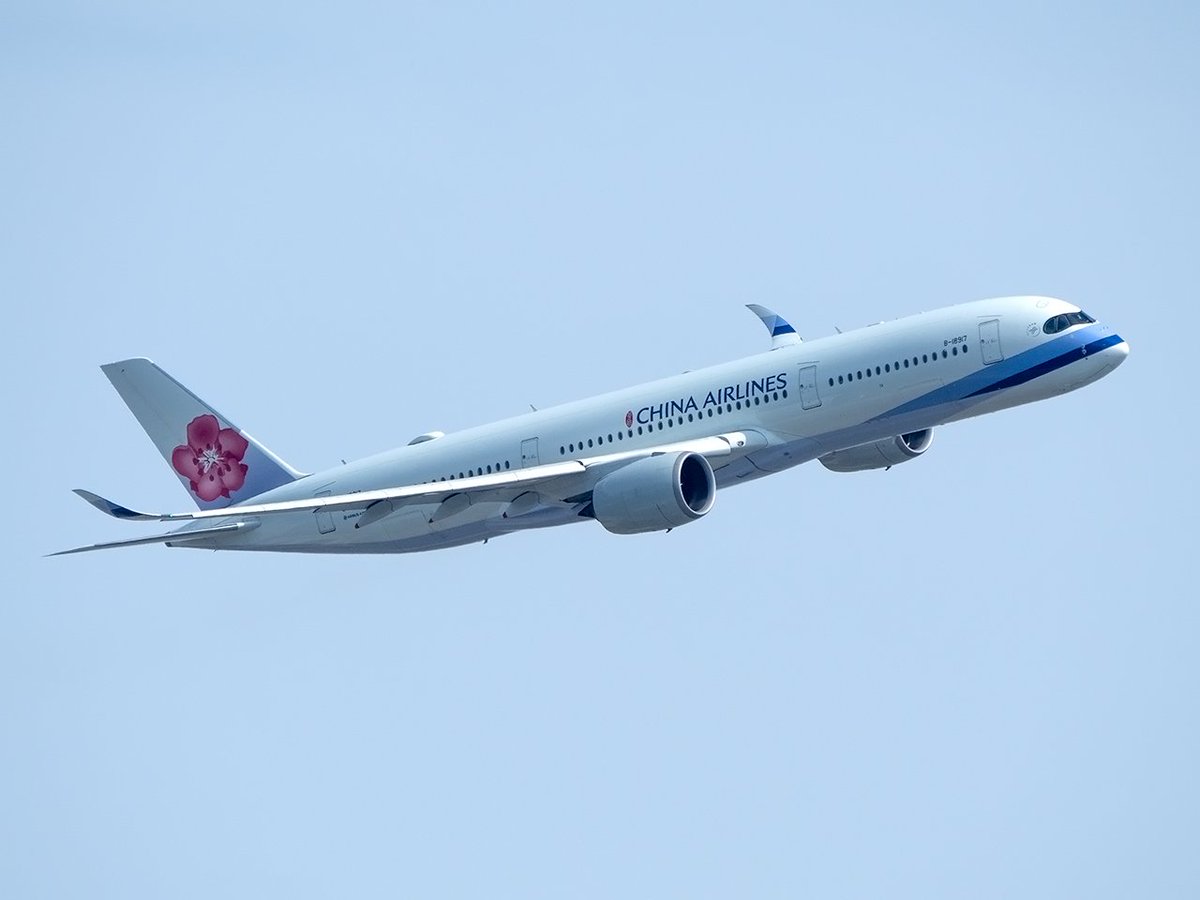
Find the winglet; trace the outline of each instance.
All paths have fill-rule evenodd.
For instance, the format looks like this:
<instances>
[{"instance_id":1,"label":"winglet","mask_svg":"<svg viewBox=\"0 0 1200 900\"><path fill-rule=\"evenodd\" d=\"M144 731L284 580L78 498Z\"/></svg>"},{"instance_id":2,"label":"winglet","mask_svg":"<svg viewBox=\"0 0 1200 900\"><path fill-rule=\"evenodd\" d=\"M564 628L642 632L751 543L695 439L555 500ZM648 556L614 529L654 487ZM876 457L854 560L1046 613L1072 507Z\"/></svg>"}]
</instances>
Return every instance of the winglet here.
<instances>
[{"instance_id":1,"label":"winglet","mask_svg":"<svg viewBox=\"0 0 1200 900\"><path fill-rule=\"evenodd\" d=\"M747 304L747 308L758 316L772 337L772 350L795 345L801 343L801 339L790 324L785 319L766 307L756 304Z\"/></svg>"},{"instance_id":2,"label":"winglet","mask_svg":"<svg viewBox=\"0 0 1200 900\"><path fill-rule=\"evenodd\" d=\"M130 521L161 521L161 516L136 511L115 503L96 494L82 489L74 489L74 493L102 512L115 518Z\"/></svg>"}]
</instances>

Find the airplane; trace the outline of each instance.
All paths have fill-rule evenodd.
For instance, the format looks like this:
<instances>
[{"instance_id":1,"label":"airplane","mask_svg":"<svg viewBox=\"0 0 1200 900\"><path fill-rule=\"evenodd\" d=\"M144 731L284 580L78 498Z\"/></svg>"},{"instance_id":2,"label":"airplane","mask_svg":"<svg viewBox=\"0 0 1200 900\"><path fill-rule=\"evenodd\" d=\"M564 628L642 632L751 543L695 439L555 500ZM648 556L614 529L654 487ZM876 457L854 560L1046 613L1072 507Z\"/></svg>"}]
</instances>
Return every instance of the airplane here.
<instances>
[{"instance_id":1,"label":"airplane","mask_svg":"<svg viewBox=\"0 0 1200 900\"><path fill-rule=\"evenodd\" d=\"M839 474L889 468L925 455L937 426L1064 394L1100 379L1125 361L1130 347L1118 333L1069 302L1049 297L1018 296L965 303L804 342L785 319L763 306L749 305L771 335L771 348L753 356L450 434L428 431L396 449L306 475L293 468L146 358L127 359L101 367L198 507L178 514L139 512L82 489L75 493L117 520L171 522L175 531L60 550L58 555L145 544L224 550L335 553L404 553L459 546L525 530L593 520L616 535L665 531L703 519L712 509L719 489L765 477L812 460Z\"/></svg>"}]
</instances>

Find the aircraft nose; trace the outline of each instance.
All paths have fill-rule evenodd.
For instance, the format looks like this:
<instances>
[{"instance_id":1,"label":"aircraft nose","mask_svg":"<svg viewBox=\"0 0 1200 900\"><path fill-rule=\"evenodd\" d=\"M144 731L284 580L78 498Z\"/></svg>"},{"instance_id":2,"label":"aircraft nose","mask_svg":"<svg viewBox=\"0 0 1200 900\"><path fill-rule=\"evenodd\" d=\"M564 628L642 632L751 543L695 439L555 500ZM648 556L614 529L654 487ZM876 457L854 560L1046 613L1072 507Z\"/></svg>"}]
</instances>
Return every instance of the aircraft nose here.
<instances>
[{"instance_id":1,"label":"aircraft nose","mask_svg":"<svg viewBox=\"0 0 1200 900\"><path fill-rule=\"evenodd\" d=\"M1109 346L1100 351L1096 356L1102 367L1100 371L1101 375L1110 373L1122 364L1128 356L1130 351L1129 344L1118 335L1116 335L1116 340Z\"/></svg>"},{"instance_id":2,"label":"aircraft nose","mask_svg":"<svg viewBox=\"0 0 1200 900\"><path fill-rule=\"evenodd\" d=\"M1123 339L1118 342L1104 351L1105 355L1111 360L1113 368L1123 363L1128 356L1130 351L1129 343Z\"/></svg>"}]
</instances>

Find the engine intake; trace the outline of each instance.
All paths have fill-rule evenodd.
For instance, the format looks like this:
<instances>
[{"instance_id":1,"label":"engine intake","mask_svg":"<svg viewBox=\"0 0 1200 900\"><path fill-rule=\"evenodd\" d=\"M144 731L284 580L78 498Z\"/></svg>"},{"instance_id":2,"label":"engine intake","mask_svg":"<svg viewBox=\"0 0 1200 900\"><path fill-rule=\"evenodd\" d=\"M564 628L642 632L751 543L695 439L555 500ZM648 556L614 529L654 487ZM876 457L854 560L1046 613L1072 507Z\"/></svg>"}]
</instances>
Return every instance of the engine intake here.
<instances>
[{"instance_id":1,"label":"engine intake","mask_svg":"<svg viewBox=\"0 0 1200 900\"><path fill-rule=\"evenodd\" d=\"M860 445L837 451L819 457L820 462L829 470L843 473L885 468L914 459L924 453L932 442L933 429L924 429L871 443Z\"/></svg>"},{"instance_id":2,"label":"engine intake","mask_svg":"<svg viewBox=\"0 0 1200 900\"><path fill-rule=\"evenodd\" d=\"M593 488L592 505L595 517L608 531L618 534L633 534L670 529L696 520L708 513L715 499L716 483L712 467L704 456L690 451L668 454L660 454L635 461L603 477Z\"/></svg>"}]
</instances>

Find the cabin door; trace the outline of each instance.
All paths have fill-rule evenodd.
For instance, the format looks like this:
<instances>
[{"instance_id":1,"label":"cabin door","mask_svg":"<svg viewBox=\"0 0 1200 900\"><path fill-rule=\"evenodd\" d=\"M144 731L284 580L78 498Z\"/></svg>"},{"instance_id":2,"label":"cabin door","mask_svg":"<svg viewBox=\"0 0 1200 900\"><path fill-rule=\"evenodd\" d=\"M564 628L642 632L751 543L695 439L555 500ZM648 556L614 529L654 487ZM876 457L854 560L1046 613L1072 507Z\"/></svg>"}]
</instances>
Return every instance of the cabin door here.
<instances>
[{"instance_id":1,"label":"cabin door","mask_svg":"<svg viewBox=\"0 0 1200 900\"><path fill-rule=\"evenodd\" d=\"M1000 343L999 320L991 320L981 323L979 327L983 361L985 365L989 365L1001 362L1004 358Z\"/></svg>"},{"instance_id":2,"label":"cabin door","mask_svg":"<svg viewBox=\"0 0 1200 900\"><path fill-rule=\"evenodd\" d=\"M538 438L531 438L521 442L521 464L523 468L532 467L539 465Z\"/></svg>"},{"instance_id":3,"label":"cabin door","mask_svg":"<svg viewBox=\"0 0 1200 900\"><path fill-rule=\"evenodd\" d=\"M815 365L801 367L799 374L799 387L801 402L803 409L812 409L820 406L821 402L818 391Z\"/></svg>"}]
</instances>

